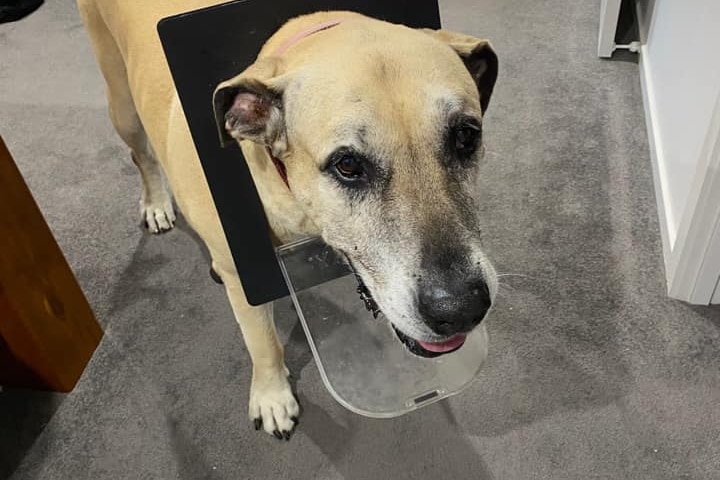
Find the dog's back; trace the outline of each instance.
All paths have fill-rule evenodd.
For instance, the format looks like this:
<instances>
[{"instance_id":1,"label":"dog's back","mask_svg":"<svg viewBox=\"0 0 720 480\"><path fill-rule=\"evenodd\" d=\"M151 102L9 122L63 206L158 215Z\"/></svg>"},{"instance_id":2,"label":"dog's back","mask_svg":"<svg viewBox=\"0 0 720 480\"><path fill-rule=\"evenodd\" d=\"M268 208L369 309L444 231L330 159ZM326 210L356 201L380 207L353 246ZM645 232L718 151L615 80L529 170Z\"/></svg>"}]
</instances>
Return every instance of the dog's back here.
<instances>
[{"instance_id":1,"label":"dog's back","mask_svg":"<svg viewBox=\"0 0 720 480\"><path fill-rule=\"evenodd\" d=\"M78 0L79 10L91 38L94 50L109 89L121 90L128 89L135 108L155 150L161 158L164 154L169 107L174 91L174 87L160 43L156 28L159 20L165 17L222 2L222 0L155 0L147 2L141 1L105 0ZM110 108L121 108L112 104Z\"/></svg>"}]
</instances>

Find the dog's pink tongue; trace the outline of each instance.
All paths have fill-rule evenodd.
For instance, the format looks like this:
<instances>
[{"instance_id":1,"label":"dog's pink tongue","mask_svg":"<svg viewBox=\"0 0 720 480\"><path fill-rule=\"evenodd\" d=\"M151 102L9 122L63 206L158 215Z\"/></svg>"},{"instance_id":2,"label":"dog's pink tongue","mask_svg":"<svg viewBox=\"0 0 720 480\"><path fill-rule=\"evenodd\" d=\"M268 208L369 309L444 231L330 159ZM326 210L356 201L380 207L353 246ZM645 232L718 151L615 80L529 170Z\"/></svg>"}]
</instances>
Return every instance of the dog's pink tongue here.
<instances>
[{"instance_id":1,"label":"dog's pink tongue","mask_svg":"<svg viewBox=\"0 0 720 480\"><path fill-rule=\"evenodd\" d=\"M418 340L418 344L428 351L438 353L442 353L450 351L458 348L465 342L466 336L463 334L459 334L447 340L440 342L426 342Z\"/></svg>"}]
</instances>

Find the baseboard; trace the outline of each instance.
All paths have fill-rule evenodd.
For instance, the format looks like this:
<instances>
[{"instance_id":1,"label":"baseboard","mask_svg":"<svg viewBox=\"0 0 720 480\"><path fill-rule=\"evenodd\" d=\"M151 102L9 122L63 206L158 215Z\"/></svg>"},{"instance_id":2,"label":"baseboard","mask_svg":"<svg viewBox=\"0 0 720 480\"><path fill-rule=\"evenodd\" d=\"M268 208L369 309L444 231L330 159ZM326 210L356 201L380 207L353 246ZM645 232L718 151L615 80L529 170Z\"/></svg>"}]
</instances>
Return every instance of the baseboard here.
<instances>
[{"instance_id":1,"label":"baseboard","mask_svg":"<svg viewBox=\"0 0 720 480\"><path fill-rule=\"evenodd\" d=\"M657 124L656 103L649 70L646 45L642 45L639 54L639 65L641 85L650 153L654 180L654 184L659 220L664 259L666 268L670 266L670 259L677 232L670 205L668 183L661 142L659 140L660 131ZM672 272L666 272L668 278L672 278Z\"/></svg>"}]
</instances>

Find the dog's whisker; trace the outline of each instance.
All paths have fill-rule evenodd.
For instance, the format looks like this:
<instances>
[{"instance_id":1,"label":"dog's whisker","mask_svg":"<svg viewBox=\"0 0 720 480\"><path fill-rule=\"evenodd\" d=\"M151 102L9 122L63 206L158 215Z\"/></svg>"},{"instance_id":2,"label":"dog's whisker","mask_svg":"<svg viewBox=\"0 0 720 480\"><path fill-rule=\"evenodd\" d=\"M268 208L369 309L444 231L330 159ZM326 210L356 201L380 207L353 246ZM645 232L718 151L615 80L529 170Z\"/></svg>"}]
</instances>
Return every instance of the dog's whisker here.
<instances>
[{"instance_id":1,"label":"dog's whisker","mask_svg":"<svg viewBox=\"0 0 720 480\"><path fill-rule=\"evenodd\" d=\"M497 286L498 288L498 294L504 291L508 291L512 293L516 292L517 289L507 284L498 282ZM505 289L506 290L501 290L501 289Z\"/></svg>"},{"instance_id":2,"label":"dog's whisker","mask_svg":"<svg viewBox=\"0 0 720 480\"><path fill-rule=\"evenodd\" d=\"M553 279L546 277L539 277L525 274L515 273L497 273L496 276L497 278L508 277L517 277L526 278L534 280L553 280Z\"/></svg>"},{"instance_id":3,"label":"dog's whisker","mask_svg":"<svg viewBox=\"0 0 720 480\"><path fill-rule=\"evenodd\" d=\"M496 294L498 298L509 298L505 291L502 291L498 290Z\"/></svg>"},{"instance_id":4,"label":"dog's whisker","mask_svg":"<svg viewBox=\"0 0 720 480\"><path fill-rule=\"evenodd\" d=\"M496 296L497 298L501 298L510 301L512 301L513 297L518 292L516 290L511 288L506 285L502 285L503 288L501 289L499 284L497 292L496 290Z\"/></svg>"}]
</instances>

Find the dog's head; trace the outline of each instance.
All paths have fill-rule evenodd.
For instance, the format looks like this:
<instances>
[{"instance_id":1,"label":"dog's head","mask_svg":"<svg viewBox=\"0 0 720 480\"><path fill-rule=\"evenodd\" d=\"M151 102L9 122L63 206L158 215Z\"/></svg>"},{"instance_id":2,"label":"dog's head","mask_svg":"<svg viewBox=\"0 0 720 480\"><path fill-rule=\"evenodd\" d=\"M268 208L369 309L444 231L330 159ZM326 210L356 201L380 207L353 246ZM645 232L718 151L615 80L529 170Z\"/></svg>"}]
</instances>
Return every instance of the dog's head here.
<instances>
[{"instance_id":1,"label":"dog's head","mask_svg":"<svg viewBox=\"0 0 720 480\"><path fill-rule=\"evenodd\" d=\"M304 39L283 56L264 55L243 73L219 86L215 95L216 114L224 134L239 140L249 140L268 146L273 155L284 164L292 193L306 213L321 230L323 240L346 255L401 338L415 354L433 356L459 348L466 334L481 322L490 308L496 291L496 274L482 250L476 202L477 181L483 155L482 124L497 75L497 58L488 42L448 31L417 30L352 15L348 21Z\"/></svg>"}]
</instances>

